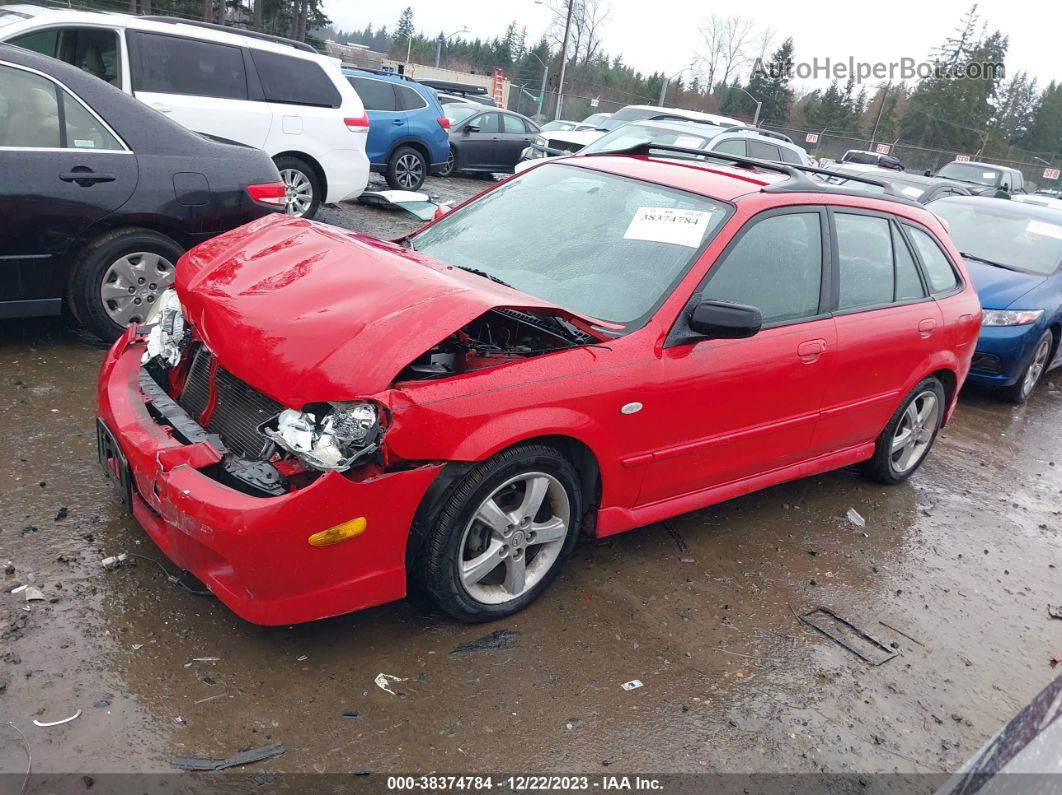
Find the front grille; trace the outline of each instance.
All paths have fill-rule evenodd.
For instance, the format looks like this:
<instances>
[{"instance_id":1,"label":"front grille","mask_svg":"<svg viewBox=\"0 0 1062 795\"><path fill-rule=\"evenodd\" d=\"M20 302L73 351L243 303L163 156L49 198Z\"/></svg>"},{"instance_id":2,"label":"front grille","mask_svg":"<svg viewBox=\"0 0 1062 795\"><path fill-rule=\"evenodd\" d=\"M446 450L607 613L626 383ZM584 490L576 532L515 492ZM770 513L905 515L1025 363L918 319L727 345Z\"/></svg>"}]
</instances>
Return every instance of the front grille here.
<instances>
[{"instance_id":1,"label":"front grille","mask_svg":"<svg viewBox=\"0 0 1062 795\"><path fill-rule=\"evenodd\" d=\"M583 148L585 144L572 142L555 140L549 142L550 149L551 148L559 151L572 153L577 152Z\"/></svg>"},{"instance_id":2,"label":"front grille","mask_svg":"<svg viewBox=\"0 0 1062 795\"><path fill-rule=\"evenodd\" d=\"M1001 358L993 354L983 353L978 352L974 354L971 366L972 370L988 374L1001 375L1003 370Z\"/></svg>"},{"instance_id":3,"label":"front grille","mask_svg":"<svg viewBox=\"0 0 1062 795\"><path fill-rule=\"evenodd\" d=\"M241 456L259 457L269 441L257 430L258 426L282 410L282 406L246 384L219 366L215 372L216 404L206 428L210 433L216 433L229 448ZM214 356L202 345L196 352L178 403L197 421L207 404L210 392L210 373Z\"/></svg>"}]
</instances>

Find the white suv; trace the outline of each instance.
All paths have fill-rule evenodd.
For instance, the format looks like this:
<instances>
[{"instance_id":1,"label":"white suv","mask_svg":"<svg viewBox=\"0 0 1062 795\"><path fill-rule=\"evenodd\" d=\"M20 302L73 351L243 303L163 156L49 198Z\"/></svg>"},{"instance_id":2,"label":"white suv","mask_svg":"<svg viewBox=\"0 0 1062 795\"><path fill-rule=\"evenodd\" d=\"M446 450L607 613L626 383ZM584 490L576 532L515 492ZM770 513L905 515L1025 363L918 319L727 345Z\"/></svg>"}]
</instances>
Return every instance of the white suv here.
<instances>
[{"instance_id":1,"label":"white suv","mask_svg":"<svg viewBox=\"0 0 1062 795\"><path fill-rule=\"evenodd\" d=\"M263 149L273 158L287 186L287 212L311 218L319 205L358 197L367 186L369 165L365 150L369 122L361 101L341 72L339 61L320 55L303 43L214 25L164 17L140 17L122 14L84 12L27 5L0 6L0 40L68 62L115 85L192 130Z\"/></svg>"}]
</instances>

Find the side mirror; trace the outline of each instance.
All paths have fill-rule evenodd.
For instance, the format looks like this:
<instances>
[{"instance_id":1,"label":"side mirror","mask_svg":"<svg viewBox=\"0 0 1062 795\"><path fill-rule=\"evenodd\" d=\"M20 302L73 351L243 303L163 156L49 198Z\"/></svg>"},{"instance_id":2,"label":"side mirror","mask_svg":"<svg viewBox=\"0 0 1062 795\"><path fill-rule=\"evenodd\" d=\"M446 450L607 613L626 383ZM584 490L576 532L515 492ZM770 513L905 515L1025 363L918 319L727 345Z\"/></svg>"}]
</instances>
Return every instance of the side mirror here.
<instances>
[{"instance_id":1,"label":"side mirror","mask_svg":"<svg viewBox=\"0 0 1062 795\"><path fill-rule=\"evenodd\" d=\"M754 336L762 328L762 315L758 307L708 300L704 300L691 311L688 318L688 325L693 332L709 339L740 339Z\"/></svg>"},{"instance_id":2,"label":"side mirror","mask_svg":"<svg viewBox=\"0 0 1062 795\"><path fill-rule=\"evenodd\" d=\"M480 127L475 124L468 124L463 128L465 133L469 133L480 132Z\"/></svg>"}]
</instances>

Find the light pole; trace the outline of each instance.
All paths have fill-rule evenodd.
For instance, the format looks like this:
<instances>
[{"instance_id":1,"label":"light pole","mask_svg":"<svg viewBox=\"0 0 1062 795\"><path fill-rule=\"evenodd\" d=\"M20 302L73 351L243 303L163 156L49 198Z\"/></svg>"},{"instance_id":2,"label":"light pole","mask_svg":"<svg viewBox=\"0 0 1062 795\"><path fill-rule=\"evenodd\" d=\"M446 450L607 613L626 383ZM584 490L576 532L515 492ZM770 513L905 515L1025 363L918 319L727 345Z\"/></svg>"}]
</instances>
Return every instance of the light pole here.
<instances>
[{"instance_id":1,"label":"light pole","mask_svg":"<svg viewBox=\"0 0 1062 795\"><path fill-rule=\"evenodd\" d=\"M437 43L435 63L435 67L439 68L440 64L442 45L452 37L468 31L468 27L463 27L462 29L446 36L444 36L440 33Z\"/></svg>"},{"instance_id":2,"label":"light pole","mask_svg":"<svg viewBox=\"0 0 1062 795\"><path fill-rule=\"evenodd\" d=\"M739 86L733 86L744 93L757 104L756 105L752 126L754 127L758 126L758 120L762 106L762 102L758 100L746 90Z\"/></svg>"},{"instance_id":3,"label":"light pole","mask_svg":"<svg viewBox=\"0 0 1062 795\"><path fill-rule=\"evenodd\" d=\"M686 71L692 68L692 64L676 72L672 75L663 79L658 101L658 106L663 107L666 97L667 90L671 81Z\"/></svg>"},{"instance_id":4,"label":"light pole","mask_svg":"<svg viewBox=\"0 0 1062 795\"><path fill-rule=\"evenodd\" d=\"M575 0L568 0L568 4L563 38L561 51L560 55L561 61L560 71L558 81L558 95L555 116L555 120L561 118L563 103L563 87L566 69L566 56L569 37L572 14ZM536 4L544 5L559 18L561 13L550 7L544 0L535 0Z\"/></svg>"},{"instance_id":5,"label":"light pole","mask_svg":"<svg viewBox=\"0 0 1062 795\"><path fill-rule=\"evenodd\" d=\"M536 121L542 118L542 111L549 71L549 67L536 55L532 51L529 53L542 65L544 70L541 84L540 93L537 100Z\"/></svg>"}]
</instances>

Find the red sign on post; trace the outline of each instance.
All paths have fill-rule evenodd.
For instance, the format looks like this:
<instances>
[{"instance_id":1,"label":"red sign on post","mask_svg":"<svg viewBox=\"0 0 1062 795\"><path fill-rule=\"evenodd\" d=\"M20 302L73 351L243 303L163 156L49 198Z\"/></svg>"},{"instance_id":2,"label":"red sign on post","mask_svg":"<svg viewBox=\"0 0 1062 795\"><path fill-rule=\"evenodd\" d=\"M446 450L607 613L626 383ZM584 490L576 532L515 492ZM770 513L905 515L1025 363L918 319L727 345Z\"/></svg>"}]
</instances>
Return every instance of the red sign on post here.
<instances>
[{"instance_id":1,"label":"red sign on post","mask_svg":"<svg viewBox=\"0 0 1062 795\"><path fill-rule=\"evenodd\" d=\"M888 155L891 150L891 146L887 144L879 144L875 146L875 151L879 154Z\"/></svg>"},{"instance_id":2,"label":"red sign on post","mask_svg":"<svg viewBox=\"0 0 1062 795\"><path fill-rule=\"evenodd\" d=\"M815 133L807 133L805 139L806 143L817 143L819 139L819 135Z\"/></svg>"},{"instance_id":3,"label":"red sign on post","mask_svg":"<svg viewBox=\"0 0 1062 795\"><path fill-rule=\"evenodd\" d=\"M1060 178L1060 174L1062 174L1062 170L1055 168L1046 168L1043 173L1043 178L1046 179L1056 180Z\"/></svg>"},{"instance_id":4,"label":"red sign on post","mask_svg":"<svg viewBox=\"0 0 1062 795\"><path fill-rule=\"evenodd\" d=\"M960 162L970 162L970 156L963 154L957 154L955 157L955 161Z\"/></svg>"}]
</instances>

